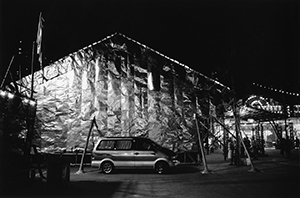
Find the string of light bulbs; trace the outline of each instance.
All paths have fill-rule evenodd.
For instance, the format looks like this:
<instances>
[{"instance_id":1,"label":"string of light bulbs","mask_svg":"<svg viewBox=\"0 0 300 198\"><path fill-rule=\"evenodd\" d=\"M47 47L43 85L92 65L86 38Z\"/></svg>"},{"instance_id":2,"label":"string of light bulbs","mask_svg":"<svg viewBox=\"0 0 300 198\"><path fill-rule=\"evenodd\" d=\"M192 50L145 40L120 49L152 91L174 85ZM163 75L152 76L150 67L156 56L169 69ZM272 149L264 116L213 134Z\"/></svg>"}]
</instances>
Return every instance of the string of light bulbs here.
<instances>
[{"instance_id":1,"label":"string of light bulbs","mask_svg":"<svg viewBox=\"0 0 300 198\"><path fill-rule=\"evenodd\" d=\"M15 97L15 95L9 92L2 90L0 90L0 98L8 98L9 100L13 100ZM35 106L36 105L36 101L31 99L25 98L21 98L21 99L23 103L24 104L28 104L32 106Z\"/></svg>"},{"instance_id":2,"label":"string of light bulbs","mask_svg":"<svg viewBox=\"0 0 300 198\"><path fill-rule=\"evenodd\" d=\"M299 97L300 95L300 93L292 92L284 91L284 90L271 87L270 87L256 83L254 83L252 84L258 87L265 88L263 89L268 89L273 91L278 92L289 95L291 95Z\"/></svg>"}]
</instances>

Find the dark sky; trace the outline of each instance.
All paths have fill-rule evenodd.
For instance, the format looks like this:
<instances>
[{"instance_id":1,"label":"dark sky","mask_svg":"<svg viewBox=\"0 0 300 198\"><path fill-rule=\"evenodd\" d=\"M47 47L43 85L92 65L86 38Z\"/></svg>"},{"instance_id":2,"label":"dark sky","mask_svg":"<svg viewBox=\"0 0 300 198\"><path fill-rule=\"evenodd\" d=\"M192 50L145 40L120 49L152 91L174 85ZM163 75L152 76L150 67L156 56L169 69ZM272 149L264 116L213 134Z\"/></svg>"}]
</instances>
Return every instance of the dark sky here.
<instances>
[{"instance_id":1,"label":"dark sky","mask_svg":"<svg viewBox=\"0 0 300 198\"><path fill-rule=\"evenodd\" d=\"M235 88L242 96L258 91L251 84L256 83L287 91L300 93L299 35L299 2L286 0L235 1L221 0L192 1L188 0L130 0L12 0L0 0L1 26L1 81L13 55L17 55L11 69L14 73L19 68L19 62L23 62L22 69L30 68L30 58L32 43L36 38L37 27L39 12L42 12L45 20L43 32L43 52L47 63L52 62L116 32L122 33L158 51L183 63L208 76L215 75L222 83ZM23 54L18 56L18 49L21 45Z\"/></svg>"}]
</instances>

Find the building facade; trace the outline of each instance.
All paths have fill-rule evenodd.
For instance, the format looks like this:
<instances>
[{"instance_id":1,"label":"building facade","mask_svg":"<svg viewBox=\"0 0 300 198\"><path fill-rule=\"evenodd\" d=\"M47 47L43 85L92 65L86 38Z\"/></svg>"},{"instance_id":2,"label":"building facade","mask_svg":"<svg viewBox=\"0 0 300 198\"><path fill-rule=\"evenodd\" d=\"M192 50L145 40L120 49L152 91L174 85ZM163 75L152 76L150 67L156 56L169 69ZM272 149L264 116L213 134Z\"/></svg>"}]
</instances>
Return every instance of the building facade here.
<instances>
[{"instance_id":1,"label":"building facade","mask_svg":"<svg viewBox=\"0 0 300 198\"><path fill-rule=\"evenodd\" d=\"M144 45L122 34L116 33L65 57L44 68L44 71L34 72L34 96L37 101L37 111L36 130L41 136L41 150L47 152L57 151L65 149L70 150L84 147L89 129L91 125L91 120L95 119L99 130L93 129L90 141L89 148L92 148L93 144L99 137L110 136L143 136L148 137L162 145L174 150L191 150L197 142L197 134L193 114L203 114L200 103L206 97L200 93L206 87L213 86L219 89L229 89L220 83ZM25 92L30 88L31 76L27 76L19 82L28 89L23 88Z\"/></svg>"}]
</instances>

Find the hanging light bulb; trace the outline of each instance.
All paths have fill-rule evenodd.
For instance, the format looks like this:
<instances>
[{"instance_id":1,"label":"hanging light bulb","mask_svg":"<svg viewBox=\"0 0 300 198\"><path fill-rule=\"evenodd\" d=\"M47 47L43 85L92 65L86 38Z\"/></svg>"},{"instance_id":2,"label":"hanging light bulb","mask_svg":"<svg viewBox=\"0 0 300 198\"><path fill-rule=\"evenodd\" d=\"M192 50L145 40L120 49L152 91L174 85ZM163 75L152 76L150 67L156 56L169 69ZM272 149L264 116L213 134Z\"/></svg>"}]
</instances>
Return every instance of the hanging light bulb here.
<instances>
[{"instance_id":1,"label":"hanging light bulb","mask_svg":"<svg viewBox=\"0 0 300 198\"><path fill-rule=\"evenodd\" d=\"M13 99L14 98L14 94L10 93L8 93L8 97L9 99Z\"/></svg>"},{"instance_id":2,"label":"hanging light bulb","mask_svg":"<svg viewBox=\"0 0 300 198\"><path fill-rule=\"evenodd\" d=\"M0 89L0 94L3 98L4 97L6 96L6 92L1 90Z\"/></svg>"}]
</instances>

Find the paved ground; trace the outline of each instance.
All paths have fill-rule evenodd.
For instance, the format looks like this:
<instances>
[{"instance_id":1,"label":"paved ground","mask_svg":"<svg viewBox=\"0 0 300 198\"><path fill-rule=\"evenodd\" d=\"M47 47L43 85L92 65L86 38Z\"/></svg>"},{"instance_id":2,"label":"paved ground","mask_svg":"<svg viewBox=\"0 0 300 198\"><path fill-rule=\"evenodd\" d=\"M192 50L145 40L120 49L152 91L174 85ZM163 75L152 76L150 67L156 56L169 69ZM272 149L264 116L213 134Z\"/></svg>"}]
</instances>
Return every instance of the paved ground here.
<instances>
[{"instance_id":1,"label":"paved ground","mask_svg":"<svg viewBox=\"0 0 300 198\"><path fill-rule=\"evenodd\" d=\"M34 184L35 190L31 189L16 190L11 197L20 197L24 196L33 197L91 197L124 198L139 197L143 198L152 197L178 197L191 198L195 197L200 198L221 198L226 197L235 198L246 197L265 198L271 197L274 198L300 198L300 171L299 160L300 150L293 150L290 158L280 156L279 150L271 149L266 149L267 156L260 157L252 162L259 172L249 172L251 166L233 166L223 160L222 154L218 151L207 156L208 168L213 171L211 174L200 174L204 166L191 166L178 168L174 173L165 175L159 175L152 171L119 171L110 175L106 175L93 168L85 167L85 174L76 175L75 173L79 167L71 167L70 184L59 187L49 187L43 182L36 181Z\"/></svg>"}]
</instances>

